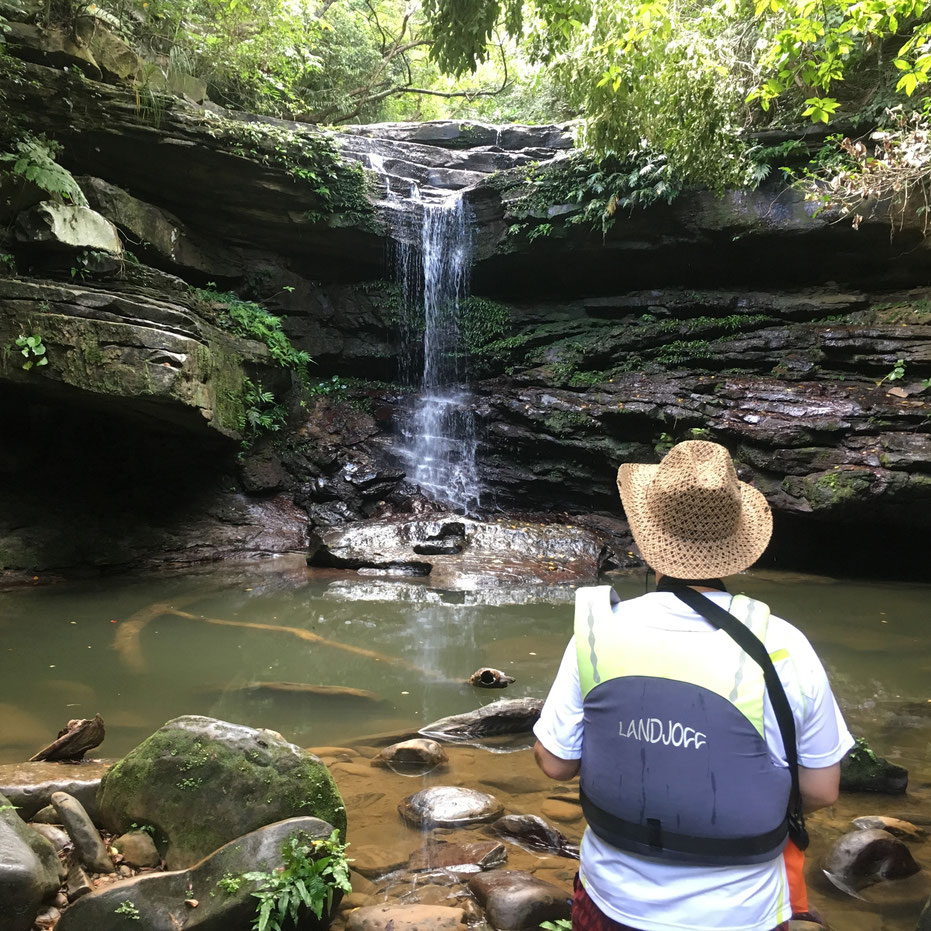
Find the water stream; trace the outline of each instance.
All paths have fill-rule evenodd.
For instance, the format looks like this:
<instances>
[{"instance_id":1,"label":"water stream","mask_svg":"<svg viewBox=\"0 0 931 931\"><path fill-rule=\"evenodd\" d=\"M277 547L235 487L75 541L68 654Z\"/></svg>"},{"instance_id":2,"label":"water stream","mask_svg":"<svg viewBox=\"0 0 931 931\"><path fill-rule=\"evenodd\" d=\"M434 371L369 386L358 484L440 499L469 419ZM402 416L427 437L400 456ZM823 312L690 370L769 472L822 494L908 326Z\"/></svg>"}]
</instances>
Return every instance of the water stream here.
<instances>
[{"instance_id":1,"label":"water stream","mask_svg":"<svg viewBox=\"0 0 931 931\"><path fill-rule=\"evenodd\" d=\"M389 582L306 568L297 559L212 567L196 573L37 587L0 593L0 762L22 761L53 737L68 719L102 713L108 730L101 755L120 757L172 716L197 713L274 729L303 746L347 749L322 751L346 799L354 854L370 859L415 849L423 839L397 817L397 802L427 784L465 785L494 793L510 812L552 815L552 797L561 790L535 770L530 752L490 753L473 747L451 748L450 768L417 778L372 768L367 761L378 749L370 734L406 734L443 715L462 712L502 697L545 696L571 629L571 605L541 586L537 603L507 604L507 591L441 592L419 582ZM858 582L762 572L741 577L739 585L802 627L820 653L851 728L883 754L911 770L907 796L843 795L837 807L813 817L808 876L813 902L834 927L850 931L914 931L920 905L931 891L931 840L912 843L913 854L926 870L912 878L869 888L861 902L842 895L820 877L819 859L855 816L882 813L929 825L931 814L931 645L926 622L931 585ZM569 886L573 862L509 848L508 869L534 869L540 876ZM486 664L506 671L518 680L504 692L475 690L466 683L472 672ZM554 823L574 842L585 825L561 803L564 820ZM642 593L642 575L615 580L622 598ZM280 691L277 683L336 687L329 693ZM381 655L380 660L347 652L340 645L357 646ZM453 831L450 840L479 840L480 831ZM293 634L307 630L324 639L312 643ZM341 686L369 694L340 694Z\"/></svg>"},{"instance_id":2,"label":"water stream","mask_svg":"<svg viewBox=\"0 0 931 931\"><path fill-rule=\"evenodd\" d=\"M422 190L416 183L409 183L401 195L398 181L386 176L386 211L395 245L396 276L401 286L406 317L401 375L420 388L406 418L402 419L397 452L409 476L429 498L464 513L475 513L481 499L475 461L477 443L471 399L462 368L459 317L462 300L467 295L471 260L471 231L467 206L461 195ZM373 170L384 169L382 160L368 156Z\"/></svg>"}]
</instances>

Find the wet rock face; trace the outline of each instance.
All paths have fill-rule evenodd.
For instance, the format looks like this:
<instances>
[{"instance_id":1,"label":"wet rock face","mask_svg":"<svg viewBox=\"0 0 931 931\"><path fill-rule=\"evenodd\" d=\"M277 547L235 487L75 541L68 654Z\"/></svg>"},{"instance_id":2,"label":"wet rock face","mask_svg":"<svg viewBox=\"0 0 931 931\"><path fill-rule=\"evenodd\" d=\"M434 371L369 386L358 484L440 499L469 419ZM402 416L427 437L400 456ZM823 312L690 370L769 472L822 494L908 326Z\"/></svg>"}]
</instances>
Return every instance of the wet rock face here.
<instances>
[{"instance_id":1,"label":"wet rock face","mask_svg":"<svg viewBox=\"0 0 931 931\"><path fill-rule=\"evenodd\" d=\"M444 765L448 762L448 756L440 744L433 740L416 738L411 740L396 743L382 749L372 761L373 765L385 767L404 772L411 771L427 772Z\"/></svg>"},{"instance_id":2,"label":"wet rock face","mask_svg":"<svg viewBox=\"0 0 931 931\"><path fill-rule=\"evenodd\" d=\"M93 818L96 813L96 795L101 779L109 768L109 763L88 761L77 764L39 763L0 764L0 793L6 796L22 818L30 821L37 812L50 804L52 793L65 792L79 800Z\"/></svg>"},{"instance_id":3,"label":"wet rock face","mask_svg":"<svg viewBox=\"0 0 931 931\"><path fill-rule=\"evenodd\" d=\"M276 732L249 728L199 716L186 716L169 722L113 767L102 781L97 799L102 823L114 832L126 832L134 823L153 825L157 839L165 839L165 865L170 869L185 868L228 841L268 823L313 812L345 833L346 815L340 795L325 765L314 755L288 743Z\"/></svg>"}]
</instances>

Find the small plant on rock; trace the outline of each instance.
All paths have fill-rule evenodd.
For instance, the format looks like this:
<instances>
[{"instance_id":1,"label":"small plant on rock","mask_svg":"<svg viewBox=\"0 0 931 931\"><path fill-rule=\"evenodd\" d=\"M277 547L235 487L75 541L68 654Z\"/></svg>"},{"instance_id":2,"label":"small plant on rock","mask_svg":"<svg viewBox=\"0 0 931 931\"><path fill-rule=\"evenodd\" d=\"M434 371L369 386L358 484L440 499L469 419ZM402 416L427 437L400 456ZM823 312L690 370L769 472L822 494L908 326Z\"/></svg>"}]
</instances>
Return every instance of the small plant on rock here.
<instances>
[{"instance_id":1,"label":"small plant on rock","mask_svg":"<svg viewBox=\"0 0 931 931\"><path fill-rule=\"evenodd\" d=\"M350 892L349 863L345 857L346 845L339 842L339 832L335 829L327 839L313 839L303 832L297 832L288 838L282 848L283 868L271 873L253 872L245 873L243 879L262 882L261 888L253 894L260 901L253 925L254 931L283 931L286 927L296 926L303 909L309 909L318 919L332 910L334 892Z\"/></svg>"},{"instance_id":2,"label":"small plant on rock","mask_svg":"<svg viewBox=\"0 0 931 931\"><path fill-rule=\"evenodd\" d=\"M140 920L141 915L139 910L131 900L124 900L114 911L114 913L128 918L132 920Z\"/></svg>"},{"instance_id":3,"label":"small plant on rock","mask_svg":"<svg viewBox=\"0 0 931 931\"><path fill-rule=\"evenodd\" d=\"M42 336L38 334L28 335L23 334L14 341L15 347L25 359L21 369L28 371L34 367L40 367L48 364L48 359L46 353L46 348L43 343Z\"/></svg>"}]
</instances>

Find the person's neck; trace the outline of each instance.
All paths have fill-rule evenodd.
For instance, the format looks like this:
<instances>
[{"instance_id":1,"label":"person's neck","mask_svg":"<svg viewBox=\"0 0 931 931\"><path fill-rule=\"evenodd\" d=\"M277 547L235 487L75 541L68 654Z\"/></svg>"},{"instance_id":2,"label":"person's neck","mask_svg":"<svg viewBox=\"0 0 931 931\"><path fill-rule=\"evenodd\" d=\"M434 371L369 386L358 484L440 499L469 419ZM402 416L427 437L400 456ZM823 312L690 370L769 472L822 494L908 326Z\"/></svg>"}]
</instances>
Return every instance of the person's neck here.
<instances>
[{"instance_id":1,"label":"person's neck","mask_svg":"<svg viewBox=\"0 0 931 931\"><path fill-rule=\"evenodd\" d=\"M693 585L690 580L686 580L688 587L700 592L726 591L726 589L719 580L712 580L695 581ZM656 570L655 575L655 581L658 588L661 579L668 577ZM713 585L702 584L703 581L718 583Z\"/></svg>"}]
</instances>

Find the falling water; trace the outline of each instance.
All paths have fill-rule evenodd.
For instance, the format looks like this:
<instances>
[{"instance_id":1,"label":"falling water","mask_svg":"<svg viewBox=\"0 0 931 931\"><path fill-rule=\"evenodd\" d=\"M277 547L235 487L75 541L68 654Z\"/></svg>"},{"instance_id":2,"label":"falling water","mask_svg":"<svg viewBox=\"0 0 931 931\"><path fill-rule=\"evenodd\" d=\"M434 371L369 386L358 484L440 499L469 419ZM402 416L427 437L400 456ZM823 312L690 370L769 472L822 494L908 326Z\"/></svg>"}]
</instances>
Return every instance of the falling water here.
<instances>
[{"instance_id":1,"label":"falling water","mask_svg":"<svg viewBox=\"0 0 931 931\"><path fill-rule=\"evenodd\" d=\"M471 231L463 198L456 194L442 200L424 200L416 186L412 186L411 201L402 215L407 228L397 247L397 271L410 321L419 319L418 307L423 306L423 367L420 379L421 389L414 407L402 429L401 457L408 468L408 475L432 499L468 513L476 511L480 498L475 462L476 436L470 395L461 370L461 351L459 341L459 310L467 291L471 252ZM408 323L408 343L419 342L419 326ZM419 354L410 353L407 360Z\"/></svg>"}]
</instances>

